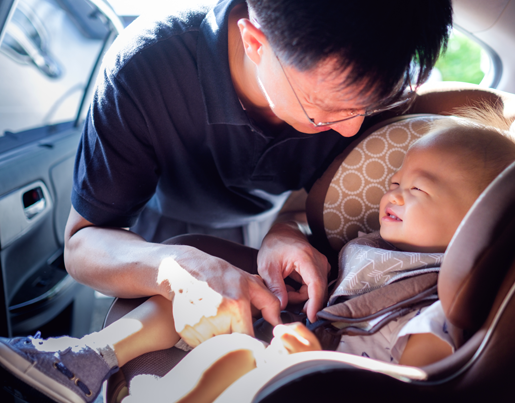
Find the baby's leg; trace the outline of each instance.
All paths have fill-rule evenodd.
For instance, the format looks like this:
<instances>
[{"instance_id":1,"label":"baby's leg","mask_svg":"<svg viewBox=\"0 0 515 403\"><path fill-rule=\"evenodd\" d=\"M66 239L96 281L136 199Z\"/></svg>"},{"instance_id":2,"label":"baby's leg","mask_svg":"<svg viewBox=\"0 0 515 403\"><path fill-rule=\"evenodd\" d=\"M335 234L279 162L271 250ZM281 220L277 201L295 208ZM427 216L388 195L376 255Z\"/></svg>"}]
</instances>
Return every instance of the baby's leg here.
<instances>
[{"instance_id":1,"label":"baby's leg","mask_svg":"<svg viewBox=\"0 0 515 403\"><path fill-rule=\"evenodd\" d=\"M265 348L261 342L249 336L235 333L230 335L220 335L206 341L193 350L175 367L162 378L145 375L141 375L134 378L131 383L131 395L124 399L124 403L150 401L154 403L165 402L198 403L211 402L215 399L229 386L238 379L256 367L256 361L261 360Z\"/></svg>"},{"instance_id":2,"label":"baby's leg","mask_svg":"<svg viewBox=\"0 0 515 403\"><path fill-rule=\"evenodd\" d=\"M118 360L119 368L129 361L145 353L166 349L172 347L179 341L180 337L175 330L173 318L172 305L170 301L161 296L155 296L150 298L142 304L124 316L107 327L98 332L91 335L85 336L85 342L89 344L93 343L96 345L108 345L112 346Z\"/></svg>"},{"instance_id":3,"label":"baby's leg","mask_svg":"<svg viewBox=\"0 0 515 403\"><path fill-rule=\"evenodd\" d=\"M93 402L101 389L103 381L125 363L141 354L173 346L179 339L173 324L171 302L161 297L153 297L109 327L80 339L69 337L42 339L39 332L33 337L0 338L0 388L6 387L24 396L26 401L41 401L45 395L59 402Z\"/></svg>"},{"instance_id":4,"label":"baby's leg","mask_svg":"<svg viewBox=\"0 0 515 403\"><path fill-rule=\"evenodd\" d=\"M134 377L131 384L131 395L125 399L123 403L134 403L144 401L160 402L201 403L214 401L224 390L244 375L256 368L258 362L266 359L271 361L280 360L284 355L300 352L322 350L315 335L299 322L283 326L277 326L274 330L275 337L265 354L265 346L258 340L249 336L240 334L220 335L208 340L197 347L161 379L146 375Z\"/></svg>"}]
</instances>

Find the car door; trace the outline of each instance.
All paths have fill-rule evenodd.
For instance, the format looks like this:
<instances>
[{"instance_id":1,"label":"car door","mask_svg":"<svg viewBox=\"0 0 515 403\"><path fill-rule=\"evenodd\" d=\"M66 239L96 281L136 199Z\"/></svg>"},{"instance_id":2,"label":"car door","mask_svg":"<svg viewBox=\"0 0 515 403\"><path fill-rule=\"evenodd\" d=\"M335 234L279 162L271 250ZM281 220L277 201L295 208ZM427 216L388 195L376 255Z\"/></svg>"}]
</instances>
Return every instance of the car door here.
<instances>
[{"instance_id":1,"label":"car door","mask_svg":"<svg viewBox=\"0 0 515 403\"><path fill-rule=\"evenodd\" d=\"M89 100L91 86L102 55L115 36L113 15L106 16L102 9L110 11L102 0L1 0L0 8L0 156L0 336L27 334L42 330L46 336L65 334L80 336L89 330L93 301L93 290L77 283L66 273L63 260L64 228L71 205L70 199L74 158Z\"/></svg>"}]
</instances>

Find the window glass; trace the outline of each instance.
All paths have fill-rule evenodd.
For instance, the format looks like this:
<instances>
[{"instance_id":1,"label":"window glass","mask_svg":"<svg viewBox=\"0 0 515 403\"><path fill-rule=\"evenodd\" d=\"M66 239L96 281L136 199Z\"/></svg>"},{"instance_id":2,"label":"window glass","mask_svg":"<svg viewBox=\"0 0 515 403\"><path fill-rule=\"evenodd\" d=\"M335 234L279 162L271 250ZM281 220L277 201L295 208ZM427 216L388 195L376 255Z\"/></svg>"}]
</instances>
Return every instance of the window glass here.
<instances>
[{"instance_id":1,"label":"window glass","mask_svg":"<svg viewBox=\"0 0 515 403\"><path fill-rule=\"evenodd\" d=\"M488 72L492 65L488 53L477 43L460 32L454 29L450 37L447 49L439 58L436 64L429 81L457 81L475 84L480 84Z\"/></svg>"},{"instance_id":2,"label":"window glass","mask_svg":"<svg viewBox=\"0 0 515 403\"><path fill-rule=\"evenodd\" d=\"M81 8L77 7L65 11L60 5L67 1L41 0L20 0L10 22L8 23L0 49L0 136L4 135L6 131L14 133L37 127L74 120L87 82L102 45L102 39L93 37L79 24ZM84 1L74 0L73 6L86 5ZM92 15L86 17L94 19L98 17Z\"/></svg>"}]
</instances>

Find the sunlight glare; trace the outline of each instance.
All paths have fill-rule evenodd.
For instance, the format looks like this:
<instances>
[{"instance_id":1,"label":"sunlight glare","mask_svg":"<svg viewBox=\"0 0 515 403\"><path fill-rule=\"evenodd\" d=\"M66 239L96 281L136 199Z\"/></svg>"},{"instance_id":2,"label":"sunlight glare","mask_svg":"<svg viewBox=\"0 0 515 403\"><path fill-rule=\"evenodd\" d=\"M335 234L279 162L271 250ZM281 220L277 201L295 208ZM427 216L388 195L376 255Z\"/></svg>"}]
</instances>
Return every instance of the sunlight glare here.
<instances>
[{"instance_id":1,"label":"sunlight glare","mask_svg":"<svg viewBox=\"0 0 515 403\"><path fill-rule=\"evenodd\" d=\"M199 280L193 276L178 263L175 257L166 257L161 263L159 267L157 280L159 285L168 280L173 296L173 310L176 330L181 333L187 325L193 327L199 323L203 317L208 318L216 316L223 301L222 295L209 286L206 281Z\"/></svg>"},{"instance_id":2,"label":"sunlight glare","mask_svg":"<svg viewBox=\"0 0 515 403\"><path fill-rule=\"evenodd\" d=\"M137 16L147 11L160 8L164 6L168 7L175 2L179 6L187 5L191 7L197 4L201 4L207 2L204 0L144 0L146 1L138 0L107 0L111 5L117 14L123 16Z\"/></svg>"}]
</instances>

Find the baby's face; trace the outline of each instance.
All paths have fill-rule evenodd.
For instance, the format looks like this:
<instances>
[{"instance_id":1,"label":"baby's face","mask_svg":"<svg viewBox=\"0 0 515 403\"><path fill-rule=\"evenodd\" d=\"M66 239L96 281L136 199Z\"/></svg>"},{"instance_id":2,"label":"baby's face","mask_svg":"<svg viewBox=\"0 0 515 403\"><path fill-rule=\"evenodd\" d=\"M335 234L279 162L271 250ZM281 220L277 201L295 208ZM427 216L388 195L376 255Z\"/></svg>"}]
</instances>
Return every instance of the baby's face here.
<instances>
[{"instance_id":1,"label":"baby's face","mask_svg":"<svg viewBox=\"0 0 515 403\"><path fill-rule=\"evenodd\" d=\"M402 250L420 252L444 252L461 221L478 196L478 191L473 178L462 157L455 153L426 145L421 147L416 146L408 151L401 169L392 177L390 189L382 198L380 204L380 233L383 238Z\"/></svg>"}]
</instances>

